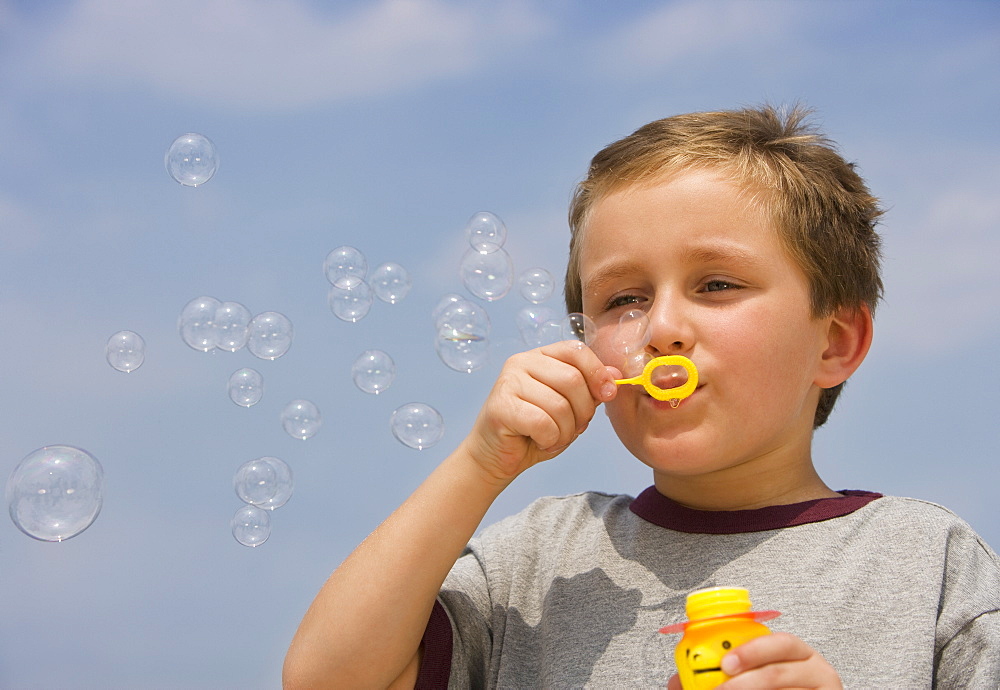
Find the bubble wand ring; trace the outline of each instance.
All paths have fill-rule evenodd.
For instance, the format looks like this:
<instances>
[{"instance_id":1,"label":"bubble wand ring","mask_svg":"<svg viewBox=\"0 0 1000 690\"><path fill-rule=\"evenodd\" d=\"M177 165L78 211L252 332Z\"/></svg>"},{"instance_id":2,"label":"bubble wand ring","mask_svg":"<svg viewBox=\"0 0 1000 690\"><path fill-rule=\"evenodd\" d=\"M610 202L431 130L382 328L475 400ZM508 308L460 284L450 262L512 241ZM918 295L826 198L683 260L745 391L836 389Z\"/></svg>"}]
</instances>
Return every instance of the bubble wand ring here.
<instances>
[{"instance_id":1,"label":"bubble wand ring","mask_svg":"<svg viewBox=\"0 0 1000 690\"><path fill-rule=\"evenodd\" d=\"M650 396L659 401L680 400L690 396L695 390L698 384L698 372L693 362L686 357L679 355L668 355L654 358L647 363L640 375L632 378L615 380L616 385L630 384L643 386L645 390ZM687 373L687 382L675 388L663 389L652 382L652 372L660 366L681 366Z\"/></svg>"}]
</instances>

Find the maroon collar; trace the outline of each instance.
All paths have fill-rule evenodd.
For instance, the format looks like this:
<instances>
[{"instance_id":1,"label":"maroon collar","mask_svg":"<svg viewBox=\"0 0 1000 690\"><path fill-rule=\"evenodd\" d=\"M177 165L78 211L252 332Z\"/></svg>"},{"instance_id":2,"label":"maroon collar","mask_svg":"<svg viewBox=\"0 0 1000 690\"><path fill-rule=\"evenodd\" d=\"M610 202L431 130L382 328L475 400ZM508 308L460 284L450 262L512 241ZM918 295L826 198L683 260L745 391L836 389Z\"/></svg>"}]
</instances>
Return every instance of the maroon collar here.
<instances>
[{"instance_id":1,"label":"maroon collar","mask_svg":"<svg viewBox=\"0 0 1000 690\"><path fill-rule=\"evenodd\" d=\"M644 520L665 528L688 533L719 534L733 534L766 531L823 521L847 515L883 496L879 493L857 490L844 490L839 497L812 500L793 504L772 506L756 509L729 511L703 511L686 507L664 496L652 486L642 492L630 505L631 511Z\"/></svg>"}]
</instances>

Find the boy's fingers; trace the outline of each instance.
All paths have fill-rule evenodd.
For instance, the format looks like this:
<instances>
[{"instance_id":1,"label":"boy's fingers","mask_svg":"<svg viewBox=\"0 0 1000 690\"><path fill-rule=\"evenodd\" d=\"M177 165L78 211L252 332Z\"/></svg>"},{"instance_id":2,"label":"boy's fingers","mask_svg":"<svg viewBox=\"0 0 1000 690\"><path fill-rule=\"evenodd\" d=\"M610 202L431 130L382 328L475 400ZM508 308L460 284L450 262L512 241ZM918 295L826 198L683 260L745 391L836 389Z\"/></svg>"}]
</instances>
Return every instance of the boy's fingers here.
<instances>
[{"instance_id":1,"label":"boy's fingers","mask_svg":"<svg viewBox=\"0 0 1000 690\"><path fill-rule=\"evenodd\" d=\"M562 341L540 348L540 352L548 356L565 362L572 365L582 373L591 396L596 402L607 402L615 397L617 390L614 380L617 372L614 368L605 366L591 349L576 341Z\"/></svg>"},{"instance_id":2,"label":"boy's fingers","mask_svg":"<svg viewBox=\"0 0 1000 690\"><path fill-rule=\"evenodd\" d=\"M767 687L828 688L842 688L838 674L822 656L797 636L779 632L753 639L739 646L723 658L721 664L722 670L733 677L722 686L727 689Z\"/></svg>"},{"instance_id":3,"label":"boy's fingers","mask_svg":"<svg viewBox=\"0 0 1000 690\"><path fill-rule=\"evenodd\" d=\"M727 654L722 661L722 670L729 675L734 675L742 671L781 661L805 660L815 651L797 636L781 632L752 639L746 642Z\"/></svg>"}]
</instances>

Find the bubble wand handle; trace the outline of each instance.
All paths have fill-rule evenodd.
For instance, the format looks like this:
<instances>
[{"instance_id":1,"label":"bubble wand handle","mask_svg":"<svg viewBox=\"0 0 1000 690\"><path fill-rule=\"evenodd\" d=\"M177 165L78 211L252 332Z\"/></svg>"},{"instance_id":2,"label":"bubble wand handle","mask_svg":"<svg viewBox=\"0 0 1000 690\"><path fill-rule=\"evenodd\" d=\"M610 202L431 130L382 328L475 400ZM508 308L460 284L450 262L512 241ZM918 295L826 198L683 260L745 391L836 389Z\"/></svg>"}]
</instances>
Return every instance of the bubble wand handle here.
<instances>
[{"instance_id":1,"label":"bubble wand handle","mask_svg":"<svg viewBox=\"0 0 1000 690\"><path fill-rule=\"evenodd\" d=\"M643 386L647 393L655 399L662 401L683 399L691 395L698 385L698 374L697 369L692 361L686 357L679 355L668 355L654 358L646 364L641 374L633 378L614 380L615 385L631 384ZM663 389L652 382L652 371L661 366L681 366L687 373L687 382L675 388Z\"/></svg>"}]
</instances>

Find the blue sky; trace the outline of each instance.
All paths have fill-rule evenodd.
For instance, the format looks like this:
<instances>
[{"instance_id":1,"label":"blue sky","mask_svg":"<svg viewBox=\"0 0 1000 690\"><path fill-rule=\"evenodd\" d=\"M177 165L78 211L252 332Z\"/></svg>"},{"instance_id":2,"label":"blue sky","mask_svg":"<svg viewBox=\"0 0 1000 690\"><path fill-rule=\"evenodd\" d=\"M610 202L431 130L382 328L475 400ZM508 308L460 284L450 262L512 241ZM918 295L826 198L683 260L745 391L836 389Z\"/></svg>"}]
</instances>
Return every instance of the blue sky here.
<instances>
[{"instance_id":1,"label":"blue sky","mask_svg":"<svg viewBox=\"0 0 1000 690\"><path fill-rule=\"evenodd\" d=\"M942 502L964 517L994 546L1000 543L996 344L1000 331L1000 285L992 278L1000 251L1000 7L991 2L452 2L441 0L350 2L183 0L0 2L0 308L4 346L0 369L0 477L40 445L69 444L85 448L103 462L106 478L104 510L90 529L60 545L32 541L4 518L0 535L0 687L276 688L285 648L305 608L330 571L459 442L517 337L514 315L525 303L516 293L489 305L496 356L473 375L451 372L435 357L430 312L443 293L464 291L457 274L466 218L485 209L505 219L516 270L540 265L561 276L568 236L564 212L573 187L598 149L650 120L676 113L760 103L806 103L884 201L886 299L877 316L875 347L814 444L817 467L833 488L862 488ZM489 521L518 510L535 496L593 489L637 493L650 483L649 472L620 447L603 417L557 461L522 476L492 509ZM184 346L175 325L183 305L202 294L288 315L296 331L290 352L273 363L246 352L203 354ZM413 276L413 291L398 305L379 304L358 324L341 323L327 309L323 258L342 243L359 247L372 265L396 260ZM243 462L266 454L283 458L295 472L295 494L273 514L271 539L257 550L237 545L228 524L239 504L231 476ZM198 189L180 187L164 172L163 154L176 136L193 130L214 139L222 163L216 177ZM439 408L447 426L443 442L419 453L401 445L388 432L389 413L410 400ZM398 366L396 384L377 398L358 391L349 379L352 360L372 347L390 352ZM147 341L146 364L129 376L110 369L102 352L109 335L124 328L136 331ZM282 406L297 397L315 401L325 417L321 432L305 442L290 438L277 421ZM235 406L225 394L229 374L248 365L264 374L265 398L249 410Z\"/></svg>"}]
</instances>

